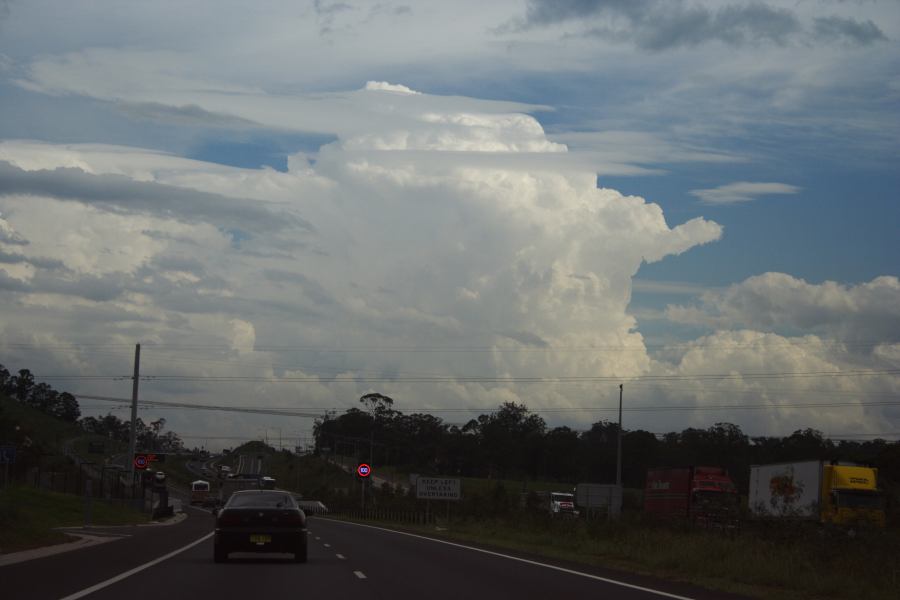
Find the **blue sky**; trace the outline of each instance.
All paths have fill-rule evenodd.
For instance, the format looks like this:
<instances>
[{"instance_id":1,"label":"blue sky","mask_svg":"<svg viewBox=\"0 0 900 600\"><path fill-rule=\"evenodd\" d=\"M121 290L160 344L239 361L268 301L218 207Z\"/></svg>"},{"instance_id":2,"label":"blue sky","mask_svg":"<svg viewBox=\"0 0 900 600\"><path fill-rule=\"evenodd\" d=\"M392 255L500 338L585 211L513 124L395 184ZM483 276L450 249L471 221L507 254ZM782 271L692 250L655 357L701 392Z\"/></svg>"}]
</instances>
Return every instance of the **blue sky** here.
<instances>
[{"instance_id":1,"label":"blue sky","mask_svg":"<svg viewBox=\"0 0 900 600\"><path fill-rule=\"evenodd\" d=\"M87 347L145 342L161 362L150 369L196 378L186 387L157 385L156 398L238 403L247 390L225 394L207 379L216 368L244 372L264 405L340 408L369 390L393 393L412 409L489 408L503 401L522 401L537 409L564 409L557 422L583 428L599 415L577 410L596 390L517 384L526 373L564 380L590 374L646 385L646 378L696 374L790 372L798 376L769 386L737 381L732 396L775 403L787 385L801 401L834 384L800 382L803 372L834 371L845 405L817 415L788 407L733 415L647 413L640 424L654 431L732 419L753 433L807 426L875 433L899 431L893 406L875 411L858 403L869 394L900 395L900 268L898 142L900 138L900 10L895 2L517 1L451 6L438 2L315 2L122 5L118 3L0 2L0 291L0 363L47 373L127 371L127 358L91 354ZM647 405L721 404L724 391L698 378L690 392L666 385L645 388ZM449 378L427 394L403 377L422 372ZM74 384L82 394L117 395L114 380ZM208 428L235 434L241 426L224 415ZM311 379L295 390L283 378L294 371ZM504 383L467 382L484 373L510 378ZM196 429L189 413L173 417L173 425ZM195 365L183 361L188 347L203 347ZM840 373L870 369L859 382ZM365 379L371 373L396 374L396 380Z\"/></svg>"}]
</instances>

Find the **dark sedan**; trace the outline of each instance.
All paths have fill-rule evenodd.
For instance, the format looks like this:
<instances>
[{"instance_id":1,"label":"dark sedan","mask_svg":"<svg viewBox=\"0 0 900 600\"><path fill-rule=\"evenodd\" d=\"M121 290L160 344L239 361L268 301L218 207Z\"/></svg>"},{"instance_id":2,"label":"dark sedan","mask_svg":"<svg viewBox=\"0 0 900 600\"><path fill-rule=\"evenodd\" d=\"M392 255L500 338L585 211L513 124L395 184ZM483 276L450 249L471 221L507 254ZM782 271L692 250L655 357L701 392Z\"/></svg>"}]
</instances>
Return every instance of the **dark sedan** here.
<instances>
[{"instance_id":1,"label":"dark sedan","mask_svg":"<svg viewBox=\"0 0 900 600\"><path fill-rule=\"evenodd\" d=\"M307 543L306 516L289 492L273 490L244 490L233 493L225 505L216 515L214 543L214 562L225 562L231 552L294 553L294 562L307 562Z\"/></svg>"}]
</instances>

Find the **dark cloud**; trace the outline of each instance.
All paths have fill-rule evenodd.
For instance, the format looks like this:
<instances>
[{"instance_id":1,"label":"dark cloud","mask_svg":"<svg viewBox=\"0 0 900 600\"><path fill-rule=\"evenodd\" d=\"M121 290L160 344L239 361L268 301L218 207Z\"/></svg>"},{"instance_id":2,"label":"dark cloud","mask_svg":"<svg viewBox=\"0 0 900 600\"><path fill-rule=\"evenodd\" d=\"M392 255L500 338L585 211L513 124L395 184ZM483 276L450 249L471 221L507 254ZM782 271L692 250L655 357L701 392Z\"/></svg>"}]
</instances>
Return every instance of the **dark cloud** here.
<instances>
[{"instance_id":1,"label":"dark cloud","mask_svg":"<svg viewBox=\"0 0 900 600\"><path fill-rule=\"evenodd\" d=\"M816 18L815 23L815 32L818 37L829 40L840 39L859 45L867 45L888 39L881 30L871 20L863 21L857 21L853 19L833 16L832 17Z\"/></svg>"},{"instance_id":2,"label":"dark cloud","mask_svg":"<svg viewBox=\"0 0 900 600\"><path fill-rule=\"evenodd\" d=\"M141 103L119 102L114 105L120 112L133 118L143 119L185 125L213 127L259 126L252 121L235 116L207 111L196 105L172 106L156 103Z\"/></svg>"},{"instance_id":3,"label":"dark cloud","mask_svg":"<svg viewBox=\"0 0 900 600\"><path fill-rule=\"evenodd\" d=\"M548 343L538 335L528 332L504 332L500 334L508 338L528 346L532 346L542 348L549 347Z\"/></svg>"},{"instance_id":4,"label":"dark cloud","mask_svg":"<svg viewBox=\"0 0 900 600\"><path fill-rule=\"evenodd\" d=\"M713 41L717 41L734 46L762 43L786 44L791 38L806 35L799 19L793 11L759 2L720 5L713 8L698 4L690 4L677 0L529 0L525 20L518 23L518 30L578 20L587 21L604 20L603 24L588 29L584 34L619 41L632 41L639 47L653 51L661 51L673 48L694 46ZM814 38L828 40L841 39L859 44L868 44L886 38L881 30L871 21L862 22L837 16L815 19Z\"/></svg>"},{"instance_id":5,"label":"dark cloud","mask_svg":"<svg viewBox=\"0 0 900 600\"><path fill-rule=\"evenodd\" d=\"M201 277L205 274L206 270L202 262L196 259L179 255L165 255L154 257L152 261L153 265L165 271L177 271L189 273Z\"/></svg>"},{"instance_id":6,"label":"dark cloud","mask_svg":"<svg viewBox=\"0 0 900 600\"><path fill-rule=\"evenodd\" d=\"M302 288L304 295L316 304L321 305L336 303L333 297L319 283L300 273L296 273L282 270L269 269L264 271L263 275L268 280L277 283L284 283L288 282L298 285Z\"/></svg>"},{"instance_id":7,"label":"dark cloud","mask_svg":"<svg viewBox=\"0 0 900 600\"><path fill-rule=\"evenodd\" d=\"M0 263L9 264L21 264L23 263L33 265L34 267L46 269L61 269L65 268L63 262L58 260L44 257L27 257L21 254L5 252L0 248Z\"/></svg>"},{"instance_id":8,"label":"dark cloud","mask_svg":"<svg viewBox=\"0 0 900 600\"><path fill-rule=\"evenodd\" d=\"M259 201L230 198L225 196L157 183L135 181L125 176L112 174L94 175L75 168L58 168L54 170L27 171L0 160L0 195L29 195L48 196L59 200L74 201L100 207L112 212L147 214L163 218L176 218L188 222L210 222L222 227L238 227L260 231L296 228L312 231L312 225L294 214L275 212Z\"/></svg>"}]
</instances>

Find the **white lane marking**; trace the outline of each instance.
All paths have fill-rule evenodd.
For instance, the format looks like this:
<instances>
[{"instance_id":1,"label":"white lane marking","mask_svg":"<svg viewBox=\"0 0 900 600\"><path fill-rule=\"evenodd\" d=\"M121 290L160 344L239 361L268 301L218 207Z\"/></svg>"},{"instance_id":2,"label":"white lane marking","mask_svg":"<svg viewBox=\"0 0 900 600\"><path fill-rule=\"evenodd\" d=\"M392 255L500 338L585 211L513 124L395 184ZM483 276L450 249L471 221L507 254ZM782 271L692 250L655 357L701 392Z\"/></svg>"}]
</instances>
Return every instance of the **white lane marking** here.
<instances>
[{"instance_id":1,"label":"white lane marking","mask_svg":"<svg viewBox=\"0 0 900 600\"><path fill-rule=\"evenodd\" d=\"M354 575L355 574L357 578L362 579L367 579L366 575L360 571L354 571Z\"/></svg>"},{"instance_id":2,"label":"white lane marking","mask_svg":"<svg viewBox=\"0 0 900 600\"><path fill-rule=\"evenodd\" d=\"M197 545L212 537L214 532L208 534L183 547L151 561L97 584L65 597L59 600L75 600L83 597L104 588L164 561Z\"/></svg>"},{"instance_id":3,"label":"white lane marking","mask_svg":"<svg viewBox=\"0 0 900 600\"><path fill-rule=\"evenodd\" d=\"M329 521L346 525L351 525L373 529L429 541L482 553L566 573L645 592L679 600L695 600L695 599L658 590L644 587L616 580L540 562L479 548L420 535L403 532L380 527L344 521L329 518Z\"/></svg>"},{"instance_id":4,"label":"white lane marking","mask_svg":"<svg viewBox=\"0 0 900 600\"><path fill-rule=\"evenodd\" d=\"M336 554L337 559L346 560L346 558L341 554Z\"/></svg>"},{"instance_id":5,"label":"white lane marking","mask_svg":"<svg viewBox=\"0 0 900 600\"><path fill-rule=\"evenodd\" d=\"M326 543L325 542L324 547L330 548L331 546L330 544Z\"/></svg>"},{"instance_id":6,"label":"white lane marking","mask_svg":"<svg viewBox=\"0 0 900 600\"><path fill-rule=\"evenodd\" d=\"M321 538L317 536L316 535L315 540L320 540Z\"/></svg>"}]
</instances>

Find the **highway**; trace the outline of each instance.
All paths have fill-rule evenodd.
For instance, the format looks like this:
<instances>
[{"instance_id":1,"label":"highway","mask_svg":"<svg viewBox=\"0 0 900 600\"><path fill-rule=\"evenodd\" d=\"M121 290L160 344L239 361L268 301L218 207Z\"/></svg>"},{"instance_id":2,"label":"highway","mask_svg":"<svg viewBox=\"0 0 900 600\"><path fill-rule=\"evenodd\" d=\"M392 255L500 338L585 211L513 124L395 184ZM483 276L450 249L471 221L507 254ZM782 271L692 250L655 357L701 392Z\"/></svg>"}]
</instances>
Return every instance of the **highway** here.
<instances>
[{"instance_id":1,"label":"highway","mask_svg":"<svg viewBox=\"0 0 900 600\"><path fill-rule=\"evenodd\" d=\"M212 562L212 515L196 508L187 508L187 518L175 525L100 529L93 532L116 534L115 541L61 554L0 567L0 593L11 599L55 599L130 600L170 598L324 598L445 599L474 598L509 599L573 597L643 600L666 598L738 598L686 585L588 567L468 547L382 529L319 518L310 518L309 563L293 564L287 555L234 554L226 565Z\"/></svg>"}]
</instances>

